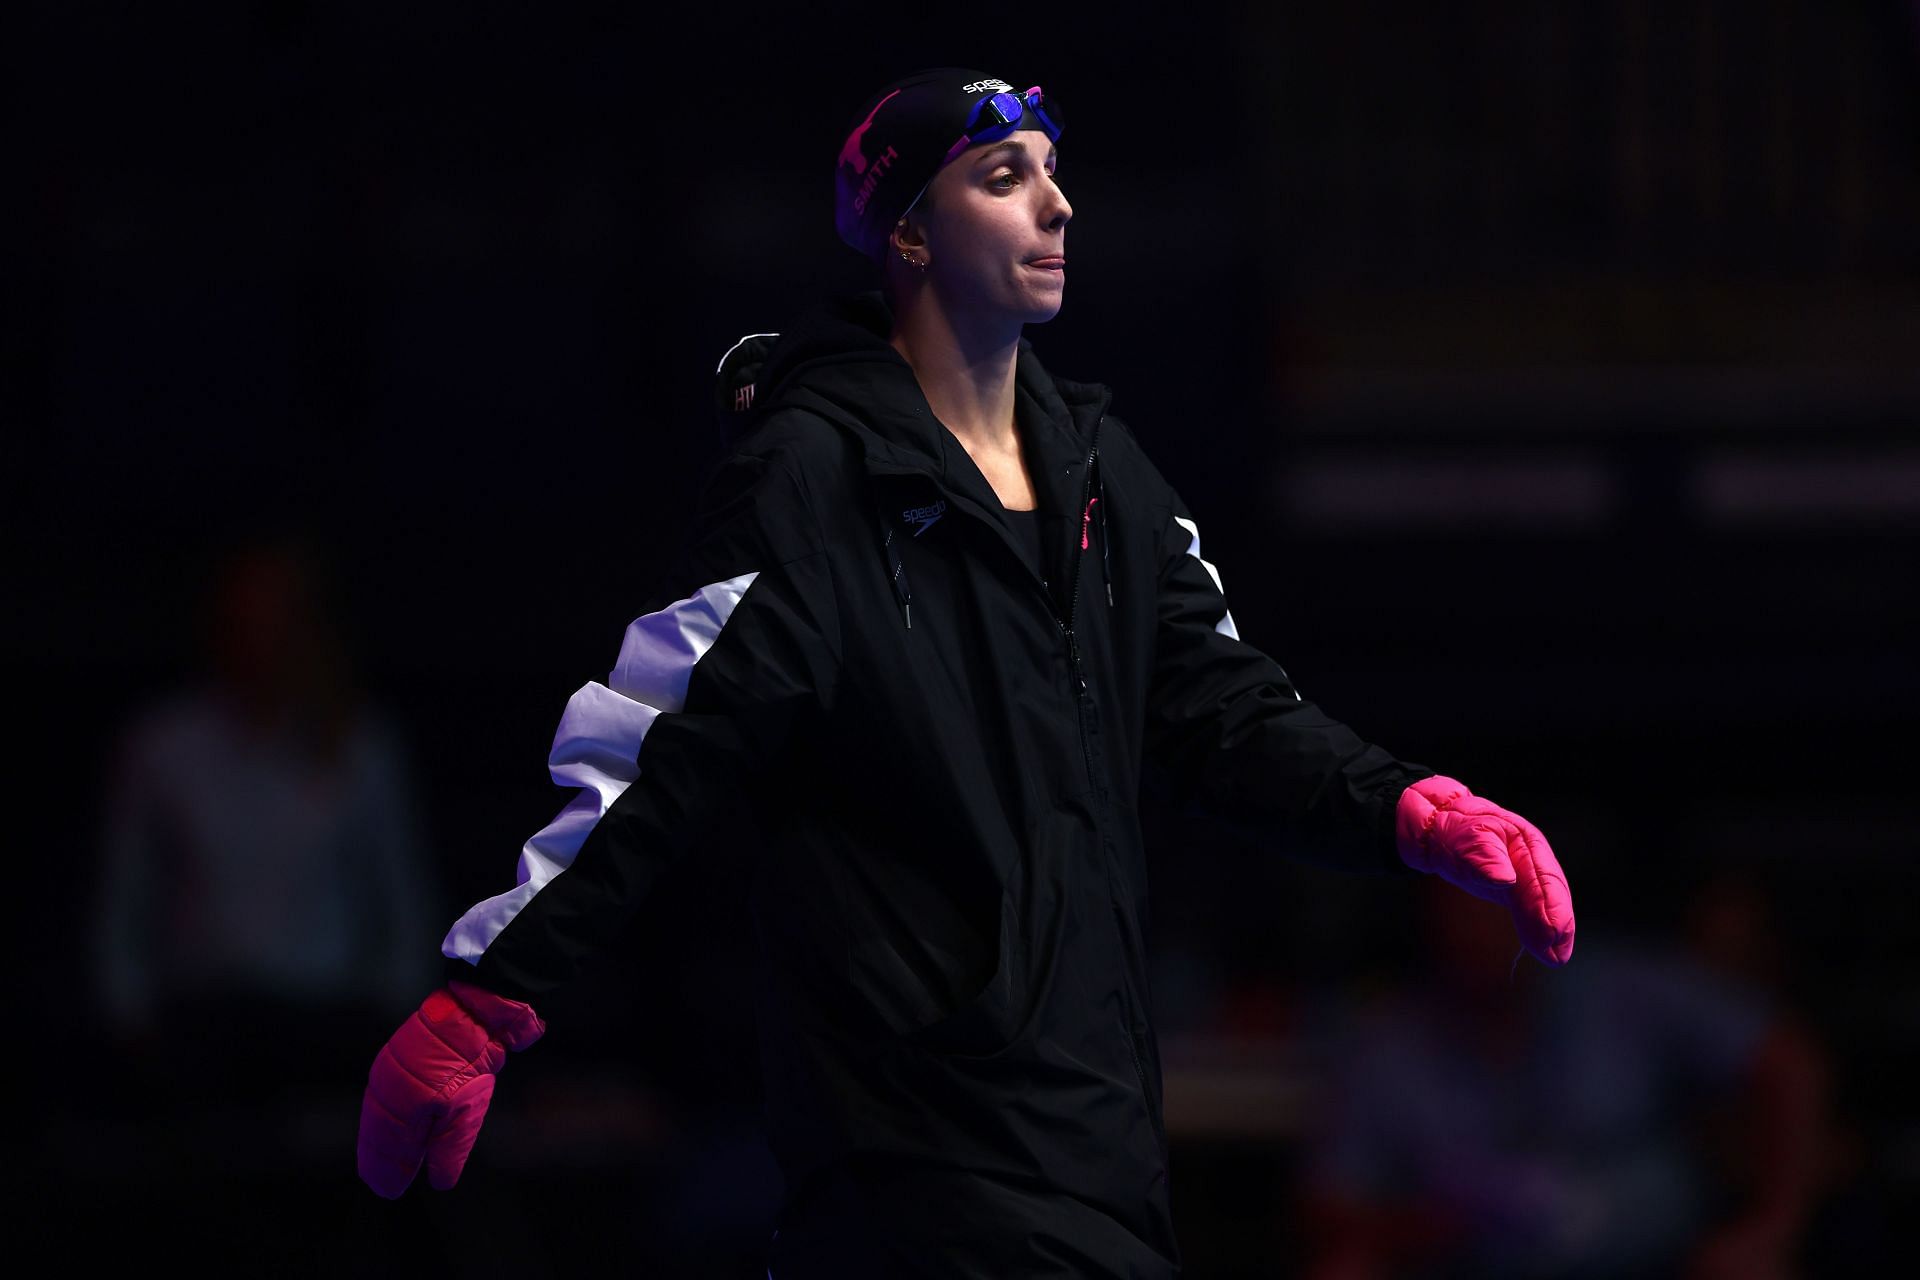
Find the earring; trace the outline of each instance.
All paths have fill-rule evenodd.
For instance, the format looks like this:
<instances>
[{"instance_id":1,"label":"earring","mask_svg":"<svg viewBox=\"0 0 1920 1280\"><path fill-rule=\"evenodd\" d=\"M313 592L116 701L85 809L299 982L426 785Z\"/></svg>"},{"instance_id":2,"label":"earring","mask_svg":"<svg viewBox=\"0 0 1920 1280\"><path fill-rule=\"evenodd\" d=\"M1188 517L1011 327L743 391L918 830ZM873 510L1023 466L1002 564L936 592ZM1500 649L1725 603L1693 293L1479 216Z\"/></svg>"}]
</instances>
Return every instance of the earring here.
<instances>
[{"instance_id":1,"label":"earring","mask_svg":"<svg viewBox=\"0 0 1920 1280\"><path fill-rule=\"evenodd\" d=\"M903 260L923 271L925 270L925 264L916 260L907 251L902 250L900 255Z\"/></svg>"}]
</instances>

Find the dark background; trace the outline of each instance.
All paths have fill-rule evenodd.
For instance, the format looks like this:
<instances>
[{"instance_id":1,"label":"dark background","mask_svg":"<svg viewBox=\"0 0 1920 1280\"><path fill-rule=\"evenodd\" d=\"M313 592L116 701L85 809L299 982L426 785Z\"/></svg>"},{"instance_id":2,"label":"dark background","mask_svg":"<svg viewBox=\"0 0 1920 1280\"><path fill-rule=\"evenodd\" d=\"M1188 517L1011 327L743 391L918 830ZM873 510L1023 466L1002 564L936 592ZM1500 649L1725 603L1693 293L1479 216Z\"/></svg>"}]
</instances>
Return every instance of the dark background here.
<instances>
[{"instance_id":1,"label":"dark background","mask_svg":"<svg viewBox=\"0 0 1920 1280\"><path fill-rule=\"evenodd\" d=\"M608 667L636 604L654 590L717 450L710 371L736 336L780 328L827 291L868 286L869 265L833 237L828 160L862 97L922 65L976 66L1059 97L1074 273L1061 316L1027 335L1055 373L1100 382L1201 521L1242 635L1280 659L1308 697L1398 755L1445 771L1538 823L1568 871L1587 939L1676 944L1698 892L1744 883L1775 961L1763 984L1831 1063L1831 1126L1845 1153L1798 1248L1810 1269L1871 1259L1920 1163L1920 1134L1902 1084L1915 1065L1914 613L1920 538L1920 9L1908 3L1250 4L1128 22L1092 10L694 7L672 12L492 4L26 5L7 19L0 413L9 447L11 716L28 769L16 785L14 1059L30 1065L33 1140L19 1175L43 1225L77 1248L127 1246L105 1226L290 1266L544 1268L600 1256L639 1272L755 1275L780 1184L758 1143L742 838L724 832L643 911L632 940L549 1011L549 1038L505 1071L494 1117L457 1192L378 1202L352 1176L358 1088L383 1032L342 1038L337 1097L312 1102L309 1148L245 1127L123 1128L101 1117L156 1084L100 1019L84 950L99 882L99 824L119 734L201 667L194 626L211 580L234 549L293 534L321 551L358 681L410 750L439 908L425 950L466 906L508 886L519 845L563 804L542 763L565 698ZM1421 971L1411 891L1332 876L1168 815L1150 799L1163 1014L1177 1216L1192 1275L1295 1274L1311 1250L1286 1223L1303 1167L1296 1124L1201 1130L1177 1064L1225 1041L1279 1049L1252 1072L1287 1079L1302 1006L1357 1001ZM242 1018L167 1060L190 1078L196 1053L272 1060Z\"/></svg>"}]
</instances>

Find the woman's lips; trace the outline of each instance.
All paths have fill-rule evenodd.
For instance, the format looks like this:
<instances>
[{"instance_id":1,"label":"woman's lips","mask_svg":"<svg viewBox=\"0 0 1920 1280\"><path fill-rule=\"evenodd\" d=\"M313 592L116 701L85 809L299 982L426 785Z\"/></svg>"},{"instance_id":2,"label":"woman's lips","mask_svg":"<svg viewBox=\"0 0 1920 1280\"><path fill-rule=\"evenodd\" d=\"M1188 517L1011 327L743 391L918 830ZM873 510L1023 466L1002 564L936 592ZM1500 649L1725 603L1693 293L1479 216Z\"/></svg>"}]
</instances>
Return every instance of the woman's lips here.
<instances>
[{"instance_id":1,"label":"woman's lips","mask_svg":"<svg viewBox=\"0 0 1920 1280\"><path fill-rule=\"evenodd\" d=\"M1059 271L1064 269L1066 262L1065 257L1048 257L1031 260L1027 264L1041 269Z\"/></svg>"}]
</instances>

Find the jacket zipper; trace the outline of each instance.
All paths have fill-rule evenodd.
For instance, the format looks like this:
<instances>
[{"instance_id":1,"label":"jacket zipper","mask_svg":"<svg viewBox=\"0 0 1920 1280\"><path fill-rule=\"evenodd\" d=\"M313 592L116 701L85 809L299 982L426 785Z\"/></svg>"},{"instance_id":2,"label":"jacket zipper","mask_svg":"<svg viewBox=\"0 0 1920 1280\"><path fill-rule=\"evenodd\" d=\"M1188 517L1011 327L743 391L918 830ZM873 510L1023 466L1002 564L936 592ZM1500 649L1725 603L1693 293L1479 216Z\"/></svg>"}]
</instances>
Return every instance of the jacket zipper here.
<instances>
[{"instance_id":1,"label":"jacket zipper","mask_svg":"<svg viewBox=\"0 0 1920 1280\"><path fill-rule=\"evenodd\" d=\"M1056 619L1066 641L1076 698L1080 704L1080 737L1090 786L1104 795L1095 771L1085 729L1085 703L1089 692L1084 673L1075 627L1084 546L1076 545L1072 551L1072 565L1069 572L1070 590L1067 613L1064 620ZM1103 413L1095 427L1086 461L1079 511L1084 512L1091 495L1095 463L1097 459L1099 427L1104 421Z\"/></svg>"},{"instance_id":2,"label":"jacket zipper","mask_svg":"<svg viewBox=\"0 0 1920 1280\"><path fill-rule=\"evenodd\" d=\"M1073 548L1073 563L1069 575L1071 584L1067 615L1061 626L1068 644L1070 659L1078 695L1086 695L1087 687L1082 670L1077 638L1074 630L1080 586L1080 567L1085 548L1081 545ZM1092 493L1094 466L1097 459L1099 430L1105 419L1103 413L1095 426L1086 460L1082 494L1078 512L1084 513ZM1092 776L1091 756L1088 760L1090 782L1098 783Z\"/></svg>"},{"instance_id":3,"label":"jacket zipper","mask_svg":"<svg viewBox=\"0 0 1920 1280\"><path fill-rule=\"evenodd\" d=\"M1067 619L1060 625L1066 640L1079 713L1080 736L1089 784L1105 795L1097 776L1087 738L1085 717L1090 693L1085 677L1075 626L1079 594L1081 558L1085 547L1075 547L1071 583ZM1127 994L1123 980L1122 993L1126 1006L1122 1015L1128 1020L1121 1028L1127 1043L1143 1101L1162 1146L1164 1159L1165 1138L1153 1107L1149 1086L1130 1023L1132 999ZM1091 495L1095 463L1097 459L1099 426L1104 420L1103 414L1096 426L1088 457L1079 510L1084 513ZM1118 904L1113 904L1116 932L1121 928ZM1107 844L1102 836L1103 850Z\"/></svg>"}]
</instances>

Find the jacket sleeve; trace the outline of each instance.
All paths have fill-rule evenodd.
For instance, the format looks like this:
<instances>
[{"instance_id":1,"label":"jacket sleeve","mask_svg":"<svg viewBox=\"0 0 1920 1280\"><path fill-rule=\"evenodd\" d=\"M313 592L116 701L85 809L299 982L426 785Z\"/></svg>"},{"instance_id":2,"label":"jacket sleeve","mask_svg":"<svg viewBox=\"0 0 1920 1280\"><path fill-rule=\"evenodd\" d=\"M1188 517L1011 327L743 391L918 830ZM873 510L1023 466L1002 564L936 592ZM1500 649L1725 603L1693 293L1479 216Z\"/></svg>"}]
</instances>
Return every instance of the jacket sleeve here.
<instances>
[{"instance_id":1,"label":"jacket sleeve","mask_svg":"<svg viewBox=\"0 0 1920 1280\"><path fill-rule=\"evenodd\" d=\"M1395 806L1404 787L1436 770L1398 759L1304 699L1280 664L1239 635L1217 566L1202 558L1201 527L1178 494L1168 485L1158 551L1157 632L1146 719L1146 750L1172 777L1179 797L1277 842L1282 852L1304 860L1355 872L1415 875L1398 857L1394 832Z\"/></svg>"},{"instance_id":2,"label":"jacket sleeve","mask_svg":"<svg viewBox=\"0 0 1920 1280\"><path fill-rule=\"evenodd\" d=\"M626 629L617 660L605 679L584 684L569 700L553 742L548 768L555 784L578 789L558 816L523 845L513 887L466 910L442 941L446 973L530 1004L571 980L584 960L614 941L655 880L722 811L750 800L805 725L830 699L840 654L834 594L823 540L799 474L787 457L737 453L718 464L702 494L692 536L667 582Z\"/></svg>"}]
</instances>

